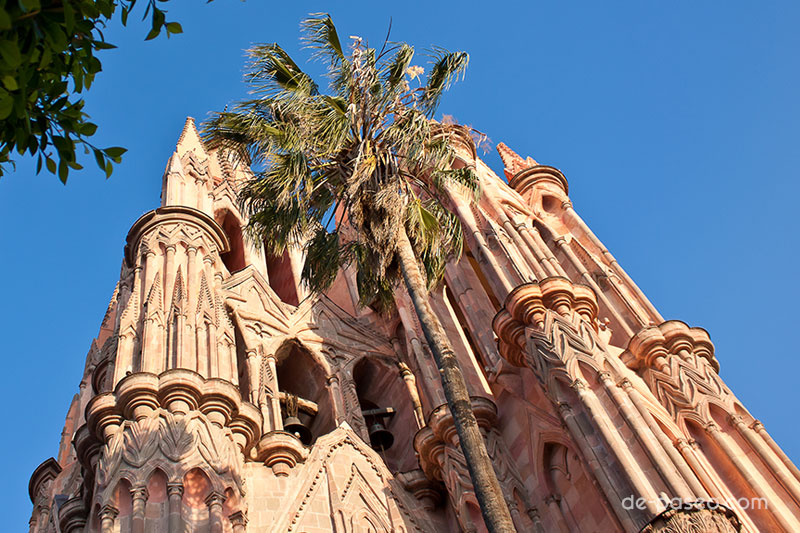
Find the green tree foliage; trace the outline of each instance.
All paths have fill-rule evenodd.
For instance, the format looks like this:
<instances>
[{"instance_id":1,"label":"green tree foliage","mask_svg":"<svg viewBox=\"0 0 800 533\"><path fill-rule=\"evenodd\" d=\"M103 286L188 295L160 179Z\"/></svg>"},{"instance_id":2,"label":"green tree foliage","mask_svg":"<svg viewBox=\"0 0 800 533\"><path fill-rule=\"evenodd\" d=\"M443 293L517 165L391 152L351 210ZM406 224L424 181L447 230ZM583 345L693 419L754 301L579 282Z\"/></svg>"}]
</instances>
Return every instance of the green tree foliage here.
<instances>
[{"instance_id":1,"label":"green tree foliage","mask_svg":"<svg viewBox=\"0 0 800 533\"><path fill-rule=\"evenodd\" d=\"M97 52L115 47L106 41L103 32L106 25L119 10L124 25L138 0L0 0L0 177L14 166L13 153L30 155L37 158L37 173L44 167L66 184L70 169L82 169L76 158L79 146L92 153L97 164L110 177L114 163L120 162L125 149L118 147L98 148L88 140L98 128L83 110L85 101L79 95L89 88L102 68ZM180 23L166 21L166 12L158 7L156 0L145 0L144 17L150 17L151 29L146 39L156 38L163 30L168 35L182 33Z\"/></svg>"}]
</instances>

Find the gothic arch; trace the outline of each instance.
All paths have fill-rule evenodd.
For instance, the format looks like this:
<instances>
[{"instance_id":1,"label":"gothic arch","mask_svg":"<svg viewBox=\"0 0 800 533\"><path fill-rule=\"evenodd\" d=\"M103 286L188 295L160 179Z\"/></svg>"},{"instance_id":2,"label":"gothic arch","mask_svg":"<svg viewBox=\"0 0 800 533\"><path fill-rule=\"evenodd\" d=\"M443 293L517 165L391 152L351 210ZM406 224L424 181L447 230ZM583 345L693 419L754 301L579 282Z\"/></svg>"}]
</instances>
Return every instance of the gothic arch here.
<instances>
[{"instance_id":1,"label":"gothic arch","mask_svg":"<svg viewBox=\"0 0 800 533\"><path fill-rule=\"evenodd\" d=\"M148 478L147 485L147 504L145 510L145 529L148 531L162 531L167 529L168 512L167 503L168 496L167 491L168 477L163 470L159 468L155 468Z\"/></svg>"},{"instance_id":2,"label":"gothic arch","mask_svg":"<svg viewBox=\"0 0 800 533\"><path fill-rule=\"evenodd\" d=\"M412 470L418 464L412 454L407 453L413 446L413 439L417 429L415 421L414 409L407 387L400 374L395 361L390 362L380 357L362 356L355 360L349 365L350 369L344 374L351 376L361 412L377 409L394 409L394 415L383 417L361 417L369 438L370 426L381 422L393 436L394 442L390 448L379 451L387 466L392 472Z\"/></svg>"},{"instance_id":3,"label":"gothic arch","mask_svg":"<svg viewBox=\"0 0 800 533\"><path fill-rule=\"evenodd\" d=\"M289 398L293 396L298 398L298 408L297 417L311 430L312 440L330 432L336 427L336 417L333 408L335 400L327 379L331 375L329 365L324 357L296 339L284 341L276 351L276 377L279 393L286 393L280 396L282 405L282 416L284 420L288 417Z\"/></svg>"},{"instance_id":4,"label":"gothic arch","mask_svg":"<svg viewBox=\"0 0 800 533\"><path fill-rule=\"evenodd\" d=\"M221 254L220 257L224 265L227 269L229 273L234 273L246 267L247 263L245 259L245 245L242 233L242 221L229 208L220 208L215 211L214 218L228 238L230 249L226 252Z\"/></svg>"}]
</instances>

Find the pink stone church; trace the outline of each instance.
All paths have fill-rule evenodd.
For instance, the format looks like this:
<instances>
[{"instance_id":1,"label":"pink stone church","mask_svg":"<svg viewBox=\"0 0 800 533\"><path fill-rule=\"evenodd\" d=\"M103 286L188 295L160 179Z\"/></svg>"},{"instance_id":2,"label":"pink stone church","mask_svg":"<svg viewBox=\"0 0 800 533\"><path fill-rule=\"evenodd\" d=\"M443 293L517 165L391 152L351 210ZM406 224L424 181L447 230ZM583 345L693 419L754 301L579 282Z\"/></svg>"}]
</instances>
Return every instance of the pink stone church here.
<instances>
[{"instance_id":1,"label":"pink stone church","mask_svg":"<svg viewBox=\"0 0 800 533\"><path fill-rule=\"evenodd\" d=\"M124 532L479 532L485 528L435 366L405 290L396 289L396 308L382 314L359 306L354 271L343 270L327 294L311 295L300 282L304 251L298 247L277 258L242 235L246 219L237 207L236 188L252 174L232 156L205 148L189 118L164 172L160 206L136 220L127 235L119 280L86 361L83 376L69 410L57 455L41 463L30 478L31 533ZM719 377L715 349L706 330L662 317L573 208L563 173L498 145L507 182L478 159L470 135L457 128L450 141L459 150L456 165L475 165L483 191L478 202L454 187L446 201L462 222L467 245L462 258L447 265L445 281L429 295L456 351L489 452L518 532L800 532L800 471Z\"/></svg>"}]
</instances>

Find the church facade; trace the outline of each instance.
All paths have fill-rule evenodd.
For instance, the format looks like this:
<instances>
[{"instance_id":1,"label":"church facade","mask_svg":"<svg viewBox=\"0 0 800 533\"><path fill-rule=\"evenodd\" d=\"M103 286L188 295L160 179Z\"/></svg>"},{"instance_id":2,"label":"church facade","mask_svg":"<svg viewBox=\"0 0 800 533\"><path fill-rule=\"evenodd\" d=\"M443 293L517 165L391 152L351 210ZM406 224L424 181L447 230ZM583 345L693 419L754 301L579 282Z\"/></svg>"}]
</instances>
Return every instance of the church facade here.
<instances>
[{"instance_id":1,"label":"church facade","mask_svg":"<svg viewBox=\"0 0 800 533\"><path fill-rule=\"evenodd\" d=\"M31 533L126 532L477 532L485 529L436 370L405 289L396 288L396 309L383 313L359 305L354 273L344 269L326 295L308 294L301 282L302 248L291 249L278 258L243 236L244 217L236 201L237 186L251 174L233 158L205 147L189 118L164 173L160 207L136 220L126 237L120 279L87 357L79 390L69 408L58 452L35 470L30 481ZM479 159L467 131L455 127L450 139L459 155L455 165L475 165L483 194L474 202L469 192L452 188L446 201L463 225L466 244L463 257L448 264L444 281L429 297L455 349L515 527L521 532L800 531L800 471L720 378L718 361L707 331L676 320L665 320L574 210L563 173L498 145L507 181L500 178Z\"/></svg>"}]
</instances>

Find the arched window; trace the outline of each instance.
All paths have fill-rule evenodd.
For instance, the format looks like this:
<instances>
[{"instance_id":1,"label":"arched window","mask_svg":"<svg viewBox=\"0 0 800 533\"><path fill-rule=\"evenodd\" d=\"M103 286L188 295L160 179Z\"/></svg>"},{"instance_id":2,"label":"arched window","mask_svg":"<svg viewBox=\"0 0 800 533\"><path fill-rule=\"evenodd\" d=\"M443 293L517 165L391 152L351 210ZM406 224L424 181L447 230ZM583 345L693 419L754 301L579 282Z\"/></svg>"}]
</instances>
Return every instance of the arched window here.
<instances>
[{"instance_id":1,"label":"arched window","mask_svg":"<svg viewBox=\"0 0 800 533\"><path fill-rule=\"evenodd\" d=\"M320 436L330 432L335 428L335 421L330 394L327 386L325 373L320 365L306 349L295 342L288 342L277 351L277 379L281 402L283 420L287 419L293 407L292 402L296 397L297 407L297 419L311 431L311 442Z\"/></svg>"},{"instance_id":2,"label":"arched window","mask_svg":"<svg viewBox=\"0 0 800 533\"><path fill-rule=\"evenodd\" d=\"M389 469L396 472L410 470L416 467L416 460L413 447L413 439L416 432L416 425L413 408L406 385L397 370L375 360L363 358L354 366L353 373L357 396L368 431L380 431L379 423L391 434L392 445L384 449L377 443L373 447L379 451Z\"/></svg>"},{"instance_id":3,"label":"arched window","mask_svg":"<svg viewBox=\"0 0 800 533\"><path fill-rule=\"evenodd\" d=\"M220 225L228 238L230 246L229 251L221 255L223 263L229 272L232 273L245 268L246 264L244 253L244 244L240 222L231 212L226 209L215 212L215 221Z\"/></svg>"}]
</instances>

